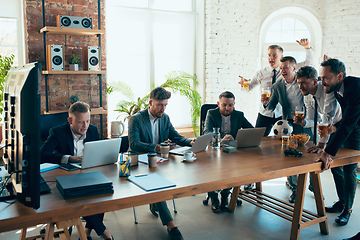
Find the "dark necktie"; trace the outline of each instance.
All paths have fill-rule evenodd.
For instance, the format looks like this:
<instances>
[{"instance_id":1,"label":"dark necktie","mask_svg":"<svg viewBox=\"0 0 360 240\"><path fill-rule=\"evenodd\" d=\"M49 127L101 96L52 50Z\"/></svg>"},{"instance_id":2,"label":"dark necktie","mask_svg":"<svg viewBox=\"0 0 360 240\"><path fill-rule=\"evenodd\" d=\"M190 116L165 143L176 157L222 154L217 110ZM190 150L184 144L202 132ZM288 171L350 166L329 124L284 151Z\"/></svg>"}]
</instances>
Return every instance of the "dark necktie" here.
<instances>
[{"instance_id":1,"label":"dark necktie","mask_svg":"<svg viewBox=\"0 0 360 240\"><path fill-rule=\"evenodd\" d=\"M315 96L313 96L315 103L314 121L314 144L318 143L317 142L316 137L317 139L317 124L318 114L317 107L318 109L318 104L316 99Z\"/></svg>"},{"instance_id":2,"label":"dark necktie","mask_svg":"<svg viewBox=\"0 0 360 240\"><path fill-rule=\"evenodd\" d=\"M273 69L272 83L273 85L276 81L276 69Z\"/></svg>"}]
</instances>

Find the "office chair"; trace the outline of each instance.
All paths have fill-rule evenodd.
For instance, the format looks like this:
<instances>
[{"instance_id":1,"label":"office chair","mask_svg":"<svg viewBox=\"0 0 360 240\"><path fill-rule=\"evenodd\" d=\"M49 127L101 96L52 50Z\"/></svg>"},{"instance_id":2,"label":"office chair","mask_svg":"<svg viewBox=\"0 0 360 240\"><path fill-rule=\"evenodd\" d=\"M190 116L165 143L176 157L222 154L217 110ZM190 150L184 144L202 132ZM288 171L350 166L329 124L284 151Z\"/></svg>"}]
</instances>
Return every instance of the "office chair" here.
<instances>
[{"instance_id":1,"label":"office chair","mask_svg":"<svg viewBox=\"0 0 360 240\"><path fill-rule=\"evenodd\" d=\"M127 152L129 148L129 143L128 136L122 136L119 138L123 139L121 140L121 144L120 151L118 152L122 153ZM134 208L133 206L134 222L136 224L138 224L136 212L135 206ZM175 203L175 199L173 199L174 212L177 213L176 205Z\"/></svg>"}]
</instances>

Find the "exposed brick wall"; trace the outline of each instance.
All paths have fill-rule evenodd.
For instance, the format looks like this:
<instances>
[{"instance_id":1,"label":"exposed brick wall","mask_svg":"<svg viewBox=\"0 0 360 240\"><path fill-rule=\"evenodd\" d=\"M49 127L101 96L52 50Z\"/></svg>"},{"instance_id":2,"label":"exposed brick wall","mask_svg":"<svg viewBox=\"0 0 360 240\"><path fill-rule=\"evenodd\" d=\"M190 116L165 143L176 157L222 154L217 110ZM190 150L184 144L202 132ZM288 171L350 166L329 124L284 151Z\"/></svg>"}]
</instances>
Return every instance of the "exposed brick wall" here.
<instances>
[{"instance_id":1,"label":"exposed brick wall","mask_svg":"<svg viewBox=\"0 0 360 240\"><path fill-rule=\"evenodd\" d=\"M97 75L67 75L49 75L48 80L48 92L49 110L59 110L68 109L70 105L70 96L74 95L78 95L81 101L85 101L95 108L100 106L99 97L99 83ZM32 62L37 61L43 63L43 70L45 67L43 41L43 35L39 30L43 27L42 18L42 0L25 0L25 24L26 38L27 58L28 62ZM45 26L56 26L56 15L63 15L92 17L93 29L98 29L98 0L45 0ZM98 46L98 38L94 36L58 35L46 34L46 40L47 44L63 45L65 58L72 54L77 54L82 58L82 47L93 46ZM102 70L106 70L106 66L105 35L102 35L101 47ZM102 84L103 108L107 109L106 86L106 77L102 74ZM43 75L42 81L41 96L41 110L46 111L45 98L45 79ZM105 9L104 11L105 0L101 0L101 29L105 29ZM99 127L100 115L93 115L91 121ZM107 115L103 115L103 120L104 126L103 131L106 136L107 132ZM79 65L80 71L83 67L83 60ZM65 70L68 70L68 64L65 60Z\"/></svg>"},{"instance_id":2,"label":"exposed brick wall","mask_svg":"<svg viewBox=\"0 0 360 240\"><path fill-rule=\"evenodd\" d=\"M322 47L321 52L340 59L346 64L348 75L360 76L359 59L360 45L360 29L358 9L360 6L360 2L356 0L346 0L342 1L332 0L317 0L313 1L301 0L281 0L277 1L259 0L248 1L244 0L207 0L205 13L206 29L206 43L205 64L206 68L205 85L206 92L205 101L209 103L216 103L219 93L225 90L232 90L236 97L236 108L244 111L247 118L254 124L257 116L259 101L259 88L251 92L241 91L238 83L238 74L250 79L258 69L259 55L259 37L261 25L265 18L271 13L282 7L295 6L303 8L314 14L321 24L322 30Z\"/></svg>"}]
</instances>

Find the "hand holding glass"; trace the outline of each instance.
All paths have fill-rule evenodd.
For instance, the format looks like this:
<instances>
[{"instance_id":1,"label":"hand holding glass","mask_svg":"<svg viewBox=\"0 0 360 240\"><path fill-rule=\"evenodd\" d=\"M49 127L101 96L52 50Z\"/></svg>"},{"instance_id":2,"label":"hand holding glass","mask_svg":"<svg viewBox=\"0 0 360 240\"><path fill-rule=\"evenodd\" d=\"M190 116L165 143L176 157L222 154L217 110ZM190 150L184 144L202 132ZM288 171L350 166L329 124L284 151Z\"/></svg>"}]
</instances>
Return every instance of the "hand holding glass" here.
<instances>
[{"instance_id":1,"label":"hand holding glass","mask_svg":"<svg viewBox=\"0 0 360 240\"><path fill-rule=\"evenodd\" d=\"M267 88L262 88L262 95L261 95L263 100L263 104L265 104L269 102L270 101L271 93L270 87L265 87Z\"/></svg>"},{"instance_id":2,"label":"hand holding glass","mask_svg":"<svg viewBox=\"0 0 360 240\"><path fill-rule=\"evenodd\" d=\"M318 123L318 132L320 136L321 137L325 137L329 135L330 122L326 119L321 119Z\"/></svg>"}]
</instances>

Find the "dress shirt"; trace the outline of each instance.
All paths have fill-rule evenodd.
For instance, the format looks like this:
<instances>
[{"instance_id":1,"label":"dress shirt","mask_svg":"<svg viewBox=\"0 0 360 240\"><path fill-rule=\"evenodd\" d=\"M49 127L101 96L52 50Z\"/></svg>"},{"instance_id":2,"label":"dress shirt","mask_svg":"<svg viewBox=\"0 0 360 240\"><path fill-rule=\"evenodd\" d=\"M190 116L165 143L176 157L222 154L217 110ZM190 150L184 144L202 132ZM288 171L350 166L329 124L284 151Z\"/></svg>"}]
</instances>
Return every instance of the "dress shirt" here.
<instances>
[{"instance_id":1,"label":"dress shirt","mask_svg":"<svg viewBox=\"0 0 360 240\"><path fill-rule=\"evenodd\" d=\"M221 132L222 130L223 134L220 135L225 135L230 133L231 131L231 115L227 116L221 115L222 117L222 123Z\"/></svg>"},{"instance_id":2,"label":"dress shirt","mask_svg":"<svg viewBox=\"0 0 360 240\"><path fill-rule=\"evenodd\" d=\"M286 94L288 99L289 105L290 103L291 112L295 112L295 110L296 106L300 105L300 107L302 102L298 97L299 87L297 83L297 79L296 79L291 83L287 83L285 80ZM291 119L293 118L293 114L292 113L287 117Z\"/></svg>"},{"instance_id":3,"label":"dress shirt","mask_svg":"<svg viewBox=\"0 0 360 240\"><path fill-rule=\"evenodd\" d=\"M86 138L86 134L81 136L79 139L77 136L76 136L71 128L70 126L70 129L73 137L74 151L74 156L83 156L84 147L84 143ZM67 164L71 155L63 155L63 156L61 159L61 164Z\"/></svg>"},{"instance_id":4,"label":"dress shirt","mask_svg":"<svg viewBox=\"0 0 360 240\"><path fill-rule=\"evenodd\" d=\"M344 84L343 82L338 92L338 93L342 98L344 94Z\"/></svg>"},{"instance_id":5,"label":"dress shirt","mask_svg":"<svg viewBox=\"0 0 360 240\"><path fill-rule=\"evenodd\" d=\"M324 91L324 87L320 84L322 83L318 81L317 90L314 96L317 100L318 106L317 110L321 119L327 119L333 122L334 124L340 121L342 117L341 108L338 102L335 97L334 92L327 94ZM306 109L305 128L309 128L314 126L314 122L315 100L313 99L313 95L309 94L306 96L304 96L304 101ZM329 136L327 137L323 137L319 139L319 142L324 143L328 142Z\"/></svg>"},{"instance_id":6,"label":"dress shirt","mask_svg":"<svg viewBox=\"0 0 360 240\"><path fill-rule=\"evenodd\" d=\"M268 66L256 72L249 85L249 90L251 90L255 87L260 84L261 88L270 87L272 86L273 71L272 67ZM312 66L314 67L316 62L316 58L315 54L311 48L309 49L305 49L306 57L305 61L296 64L296 69L299 69L304 66ZM281 116L282 116L282 106L279 104L277 104L276 108L272 111L265 109L261 103L259 111L261 115L269 117L273 117L277 118ZM276 68L276 81L279 81L282 77L280 71L280 67Z\"/></svg>"},{"instance_id":7,"label":"dress shirt","mask_svg":"<svg viewBox=\"0 0 360 240\"><path fill-rule=\"evenodd\" d=\"M150 119L150 121L152 133L152 138L153 136L152 143L155 144L159 144L159 138L160 140L159 131L159 126L158 122L159 124L158 118L154 117L150 112L148 107L149 121Z\"/></svg>"},{"instance_id":8,"label":"dress shirt","mask_svg":"<svg viewBox=\"0 0 360 240\"><path fill-rule=\"evenodd\" d=\"M263 88L270 87L271 89L273 76L274 75L273 68L269 66L268 66L256 72L254 76L251 80L249 86L249 90L251 90L255 87L260 84L262 89ZM280 104L277 104L277 105L274 111L270 111L263 108L262 104L261 103L259 111L263 116L272 117L280 117L282 114L282 108ZM276 81L280 80L282 77L280 73L280 69L279 67L275 69L276 71Z\"/></svg>"}]
</instances>

